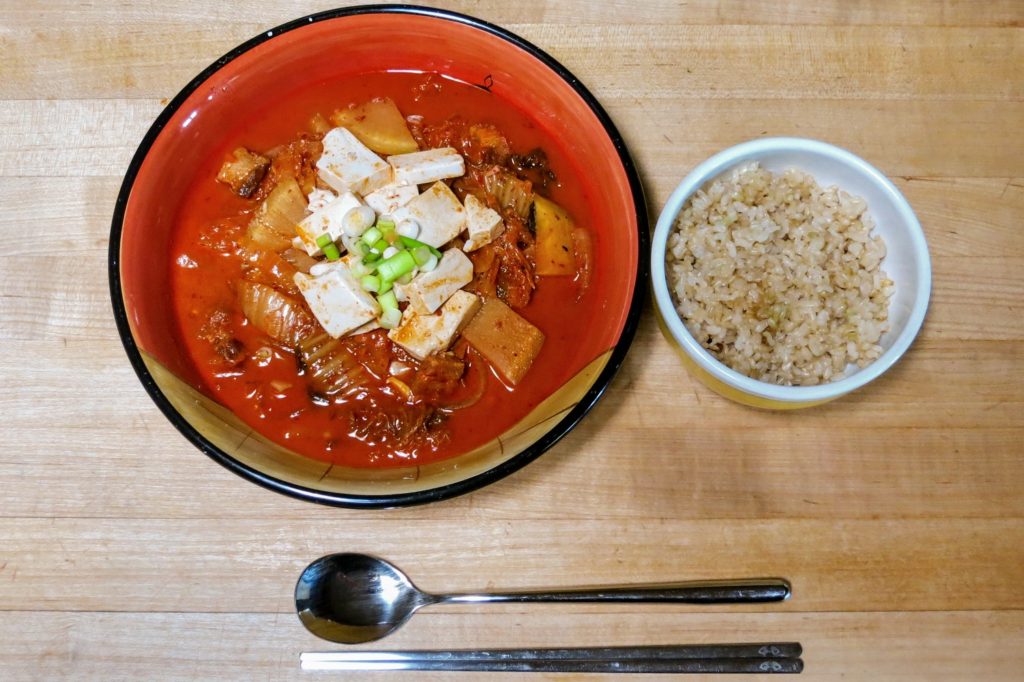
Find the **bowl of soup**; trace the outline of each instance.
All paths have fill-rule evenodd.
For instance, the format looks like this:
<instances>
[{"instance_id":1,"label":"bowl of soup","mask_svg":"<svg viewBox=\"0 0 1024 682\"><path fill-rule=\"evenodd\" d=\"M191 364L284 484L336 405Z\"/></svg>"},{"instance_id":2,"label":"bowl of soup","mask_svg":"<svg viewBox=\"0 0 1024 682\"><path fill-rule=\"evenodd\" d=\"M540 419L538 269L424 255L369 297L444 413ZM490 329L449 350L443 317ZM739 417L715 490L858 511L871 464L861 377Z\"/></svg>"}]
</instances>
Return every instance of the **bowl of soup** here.
<instances>
[{"instance_id":1,"label":"bowl of soup","mask_svg":"<svg viewBox=\"0 0 1024 682\"><path fill-rule=\"evenodd\" d=\"M155 120L130 164L114 210L109 266L113 307L121 339L140 380L161 411L195 447L247 480L305 500L350 507L386 507L425 503L462 494L507 476L542 454L570 431L599 399L622 362L637 326L646 271L647 223L641 186L631 159L611 120L580 81L539 48L500 28L457 13L419 8L366 7L321 12L267 31L229 52L190 82Z\"/></svg>"}]
</instances>

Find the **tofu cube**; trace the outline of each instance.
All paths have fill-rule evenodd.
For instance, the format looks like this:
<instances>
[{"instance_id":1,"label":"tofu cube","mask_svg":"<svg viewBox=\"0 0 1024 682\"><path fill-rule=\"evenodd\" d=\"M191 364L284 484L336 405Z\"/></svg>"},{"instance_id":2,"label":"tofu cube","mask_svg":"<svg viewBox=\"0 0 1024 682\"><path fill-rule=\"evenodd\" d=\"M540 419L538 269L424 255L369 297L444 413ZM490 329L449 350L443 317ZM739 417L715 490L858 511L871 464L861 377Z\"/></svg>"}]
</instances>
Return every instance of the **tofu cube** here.
<instances>
[{"instance_id":1,"label":"tofu cube","mask_svg":"<svg viewBox=\"0 0 1024 682\"><path fill-rule=\"evenodd\" d=\"M352 192L364 196L392 182L391 177L391 166L361 143L350 131L343 127L331 129L323 138L323 152L316 164L319 176L326 184L339 193Z\"/></svg>"},{"instance_id":2,"label":"tofu cube","mask_svg":"<svg viewBox=\"0 0 1024 682\"><path fill-rule=\"evenodd\" d=\"M408 297L406 294L406 285L404 285L399 282L395 282L393 285L392 290L395 294L397 301L402 302L408 302Z\"/></svg>"},{"instance_id":3,"label":"tofu cube","mask_svg":"<svg viewBox=\"0 0 1024 682\"><path fill-rule=\"evenodd\" d=\"M445 183L439 181L413 199L400 211L402 217L410 217L420 225L419 240L437 248L442 246L463 232L466 222L466 211L455 195Z\"/></svg>"},{"instance_id":4,"label":"tofu cube","mask_svg":"<svg viewBox=\"0 0 1024 682\"><path fill-rule=\"evenodd\" d=\"M314 188L307 197L308 204L307 209L311 214L326 206L337 198L337 195L331 190L319 188Z\"/></svg>"},{"instance_id":5,"label":"tofu cube","mask_svg":"<svg viewBox=\"0 0 1024 682\"><path fill-rule=\"evenodd\" d=\"M350 270L351 263L355 260L355 256L348 252L336 261L321 261L311 266L309 270L309 274L314 277L318 277L329 272L333 269L343 267Z\"/></svg>"},{"instance_id":6,"label":"tofu cube","mask_svg":"<svg viewBox=\"0 0 1024 682\"><path fill-rule=\"evenodd\" d=\"M406 219L414 219L410 211L408 203L395 209L388 214L393 221L397 224Z\"/></svg>"},{"instance_id":7,"label":"tofu cube","mask_svg":"<svg viewBox=\"0 0 1024 682\"><path fill-rule=\"evenodd\" d=\"M354 336L373 331L380 328L379 320L375 318L348 333L347 336Z\"/></svg>"},{"instance_id":8,"label":"tofu cube","mask_svg":"<svg viewBox=\"0 0 1024 682\"><path fill-rule=\"evenodd\" d=\"M303 219L297 226L296 231L307 253L312 256L318 255L321 251L315 241L321 234L328 233L331 237L335 242L343 235L343 217L351 209L362 205L361 201L352 192L344 192L336 199Z\"/></svg>"},{"instance_id":9,"label":"tofu cube","mask_svg":"<svg viewBox=\"0 0 1024 682\"><path fill-rule=\"evenodd\" d=\"M391 215L399 208L404 206L419 194L417 186L413 185L390 184L374 191L364 197L365 203L380 215Z\"/></svg>"},{"instance_id":10,"label":"tofu cube","mask_svg":"<svg viewBox=\"0 0 1024 682\"><path fill-rule=\"evenodd\" d=\"M457 291L470 282L473 276L473 264L463 252L457 249L449 249L443 253L435 269L418 274L408 285L403 287L403 294L414 308L420 313L429 314L434 312Z\"/></svg>"},{"instance_id":11,"label":"tofu cube","mask_svg":"<svg viewBox=\"0 0 1024 682\"><path fill-rule=\"evenodd\" d=\"M499 236L504 230L504 224L500 215L480 201L474 195L468 195L465 204L468 238L463 247L464 251L471 252L489 243Z\"/></svg>"},{"instance_id":12,"label":"tofu cube","mask_svg":"<svg viewBox=\"0 0 1024 682\"><path fill-rule=\"evenodd\" d=\"M393 155L388 158L388 162L393 170L395 183L417 185L431 183L445 179L459 177L465 173L465 163L463 158L453 147L446 147L408 153Z\"/></svg>"},{"instance_id":13,"label":"tofu cube","mask_svg":"<svg viewBox=\"0 0 1024 682\"><path fill-rule=\"evenodd\" d=\"M437 312L429 315L417 312L412 306L408 306L403 314L401 324L387 333L389 338L418 359L423 360L432 354L446 350L463 328L467 325L477 312L481 304L480 299L474 294L460 290L452 295Z\"/></svg>"},{"instance_id":14,"label":"tofu cube","mask_svg":"<svg viewBox=\"0 0 1024 682\"><path fill-rule=\"evenodd\" d=\"M374 320L380 314L380 309L375 299L368 293L363 290L355 278L344 264L338 263L314 277L301 273L294 274L294 280L314 315L328 333L334 338L338 338Z\"/></svg>"}]
</instances>

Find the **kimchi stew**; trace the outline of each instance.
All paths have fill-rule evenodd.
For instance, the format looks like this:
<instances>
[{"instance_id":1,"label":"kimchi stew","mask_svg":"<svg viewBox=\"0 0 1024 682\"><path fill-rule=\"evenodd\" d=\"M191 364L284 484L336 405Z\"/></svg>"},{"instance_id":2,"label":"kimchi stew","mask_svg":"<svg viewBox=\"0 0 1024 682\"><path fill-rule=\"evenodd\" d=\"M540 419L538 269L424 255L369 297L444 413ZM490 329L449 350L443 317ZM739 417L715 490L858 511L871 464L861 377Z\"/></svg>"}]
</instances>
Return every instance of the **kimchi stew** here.
<instances>
[{"instance_id":1,"label":"kimchi stew","mask_svg":"<svg viewBox=\"0 0 1024 682\"><path fill-rule=\"evenodd\" d=\"M263 435L301 454L350 466L398 466L450 458L495 439L571 376L560 357L596 310L587 292L595 272L595 248L585 196L573 186L574 168L568 155L531 118L482 89L429 74L380 73L363 77L336 89L297 93L288 104L255 113L211 159L208 173L194 180L172 255L173 302L184 342L210 393Z\"/></svg>"}]
</instances>

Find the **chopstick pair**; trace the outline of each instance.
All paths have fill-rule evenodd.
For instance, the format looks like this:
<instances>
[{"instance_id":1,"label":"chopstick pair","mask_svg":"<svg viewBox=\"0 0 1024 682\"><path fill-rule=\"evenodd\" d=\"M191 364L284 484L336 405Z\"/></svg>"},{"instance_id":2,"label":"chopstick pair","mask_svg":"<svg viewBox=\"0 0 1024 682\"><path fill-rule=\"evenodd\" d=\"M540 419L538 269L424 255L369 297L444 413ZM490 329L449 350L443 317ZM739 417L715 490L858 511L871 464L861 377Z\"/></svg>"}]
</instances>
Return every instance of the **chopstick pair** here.
<instances>
[{"instance_id":1,"label":"chopstick pair","mask_svg":"<svg viewBox=\"0 0 1024 682\"><path fill-rule=\"evenodd\" d=\"M661 646L519 649L468 650L410 650L301 653L302 670L337 671L394 671L407 670L430 671L608 673L757 673L795 674L803 671L800 643L753 643L748 644L673 645Z\"/></svg>"}]
</instances>

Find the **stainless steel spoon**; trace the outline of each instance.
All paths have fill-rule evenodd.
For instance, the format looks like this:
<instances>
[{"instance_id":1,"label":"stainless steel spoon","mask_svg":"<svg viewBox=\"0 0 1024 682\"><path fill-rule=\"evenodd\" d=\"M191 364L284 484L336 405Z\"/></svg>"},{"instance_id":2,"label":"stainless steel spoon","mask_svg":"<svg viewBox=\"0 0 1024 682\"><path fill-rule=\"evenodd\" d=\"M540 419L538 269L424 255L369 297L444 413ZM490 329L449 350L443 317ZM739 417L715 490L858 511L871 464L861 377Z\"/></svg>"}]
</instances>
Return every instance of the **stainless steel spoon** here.
<instances>
[{"instance_id":1,"label":"stainless steel spoon","mask_svg":"<svg viewBox=\"0 0 1024 682\"><path fill-rule=\"evenodd\" d=\"M296 609L305 627L318 636L331 641L346 644L359 644L383 638L401 626L419 609L428 605L443 603L544 602L646 602L708 604L768 602L786 600L790 595L790 583L781 579L727 580L697 581L665 584L596 587L555 590L487 593L430 594L421 591L397 567L382 559L361 554L345 553L325 556L313 562L302 572L295 589Z\"/></svg>"}]
</instances>

